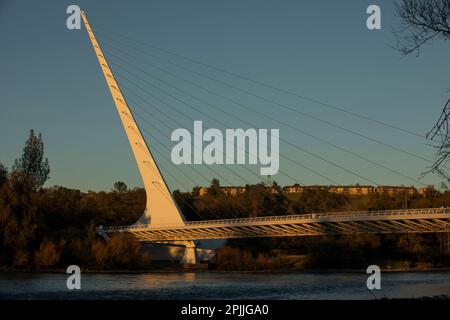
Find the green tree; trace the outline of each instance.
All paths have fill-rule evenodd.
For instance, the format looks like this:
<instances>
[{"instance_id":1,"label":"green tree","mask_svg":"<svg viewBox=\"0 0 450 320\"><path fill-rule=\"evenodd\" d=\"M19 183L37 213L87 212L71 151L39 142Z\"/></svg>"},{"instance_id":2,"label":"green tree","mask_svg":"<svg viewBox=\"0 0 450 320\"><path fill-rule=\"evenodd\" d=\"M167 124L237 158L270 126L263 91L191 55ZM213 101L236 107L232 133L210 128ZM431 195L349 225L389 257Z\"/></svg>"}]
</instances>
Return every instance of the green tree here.
<instances>
[{"instance_id":1,"label":"green tree","mask_svg":"<svg viewBox=\"0 0 450 320\"><path fill-rule=\"evenodd\" d=\"M124 182L120 181L118 181L114 183L114 188L113 190L119 193L124 193L128 191L128 187L127 186Z\"/></svg>"},{"instance_id":2,"label":"green tree","mask_svg":"<svg viewBox=\"0 0 450 320\"><path fill-rule=\"evenodd\" d=\"M47 158L44 159L44 146L41 134L35 135L34 130L30 130L30 133L24 147L22 156L20 158L16 159L13 168L14 171L19 171L24 173L32 178L34 182L37 187L42 187L46 181L49 177L50 168L49 167L49 163Z\"/></svg>"},{"instance_id":3,"label":"green tree","mask_svg":"<svg viewBox=\"0 0 450 320\"><path fill-rule=\"evenodd\" d=\"M209 188L208 189L208 194L213 195L218 195L223 194L223 191L221 189L220 183L218 179L214 178L213 178L211 182L211 184Z\"/></svg>"}]
</instances>

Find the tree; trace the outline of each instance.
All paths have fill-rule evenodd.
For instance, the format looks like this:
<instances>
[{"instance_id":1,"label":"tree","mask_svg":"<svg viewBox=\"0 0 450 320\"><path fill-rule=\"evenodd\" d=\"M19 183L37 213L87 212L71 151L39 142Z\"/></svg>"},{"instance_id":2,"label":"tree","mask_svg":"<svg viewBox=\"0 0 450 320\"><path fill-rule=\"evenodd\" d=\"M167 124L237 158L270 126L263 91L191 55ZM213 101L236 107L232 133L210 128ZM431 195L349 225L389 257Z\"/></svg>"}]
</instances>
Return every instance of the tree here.
<instances>
[{"instance_id":1,"label":"tree","mask_svg":"<svg viewBox=\"0 0 450 320\"><path fill-rule=\"evenodd\" d=\"M114 188L113 190L119 193L124 193L128 191L128 187L127 186L124 182L120 181L118 181L114 183Z\"/></svg>"},{"instance_id":2,"label":"tree","mask_svg":"<svg viewBox=\"0 0 450 320\"><path fill-rule=\"evenodd\" d=\"M31 177L21 172L13 172L9 180L0 190L0 249L4 250L7 262L11 263L17 267L24 267L30 260L29 252L33 250L37 226L37 218L38 196L35 190L34 182Z\"/></svg>"},{"instance_id":3,"label":"tree","mask_svg":"<svg viewBox=\"0 0 450 320\"><path fill-rule=\"evenodd\" d=\"M294 200L292 205L294 210L297 214L304 214L322 212L333 212L342 211L345 206L351 201L347 195L333 193L326 190L306 190L302 192L296 200Z\"/></svg>"},{"instance_id":4,"label":"tree","mask_svg":"<svg viewBox=\"0 0 450 320\"><path fill-rule=\"evenodd\" d=\"M41 134L37 136L35 135L34 130L30 130L30 133L23 150L23 154L20 158L16 159L13 168L14 171L19 171L31 177L37 187L42 187L46 181L49 177L50 168L49 167L49 163L47 158L44 159L44 146Z\"/></svg>"},{"instance_id":5,"label":"tree","mask_svg":"<svg viewBox=\"0 0 450 320\"><path fill-rule=\"evenodd\" d=\"M218 179L214 178L213 178L211 182L211 184L209 188L208 189L208 194L213 195L219 195L223 194L223 192L220 185L220 181Z\"/></svg>"},{"instance_id":6,"label":"tree","mask_svg":"<svg viewBox=\"0 0 450 320\"><path fill-rule=\"evenodd\" d=\"M151 259L147 250L143 252L141 244L137 241L133 239L123 237L119 235L113 235L109 241L97 240L93 242L91 251L98 267L103 268L127 268L127 269L144 267L148 265Z\"/></svg>"},{"instance_id":7,"label":"tree","mask_svg":"<svg viewBox=\"0 0 450 320\"><path fill-rule=\"evenodd\" d=\"M48 268L53 266L58 263L60 256L60 255L55 244L51 241L45 238L41 243L39 248L35 255L35 264L37 268Z\"/></svg>"},{"instance_id":8,"label":"tree","mask_svg":"<svg viewBox=\"0 0 450 320\"><path fill-rule=\"evenodd\" d=\"M2 164L0 162L0 188L7 182L8 178L8 171L6 167Z\"/></svg>"},{"instance_id":9,"label":"tree","mask_svg":"<svg viewBox=\"0 0 450 320\"><path fill-rule=\"evenodd\" d=\"M173 194L174 199L184 216L188 221L195 220L199 220L197 219L202 218L196 210L194 204L194 198L192 194L188 192L180 192L180 190L175 190L174 189Z\"/></svg>"},{"instance_id":10,"label":"tree","mask_svg":"<svg viewBox=\"0 0 450 320\"><path fill-rule=\"evenodd\" d=\"M397 39L397 48L404 56L415 52L418 56L422 47L435 39L450 40L450 0L403 0L396 4L396 11L402 23L402 29L394 33ZM450 158L450 136L449 131L450 103L450 99L448 99L434 127L427 133L426 137L436 143L436 160L426 173L433 172L450 182L450 177L443 171L443 166Z\"/></svg>"},{"instance_id":11,"label":"tree","mask_svg":"<svg viewBox=\"0 0 450 320\"><path fill-rule=\"evenodd\" d=\"M450 158L450 134L449 130L450 110L450 99L448 99L442 111L440 116L434 126L427 134L427 138L436 143L435 148L436 148L435 157L436 158L434 162L426 173L433 172L440 176L448 182L450 182L450 176L446 174L443 168Z\"/></svg>"},{"instance_id":12,"label":"tree","mask_svg":"<svg viewBox=\"0 0 450 320\"><path fill-rule=\"evenodd\" d=\"M411 53L416 52L419 56L421 48L424 44L429 43L434 39L440 38L446 41L450 39L450 0L403 0L395 4L397 13L402 22L402 29L395 32L397 40L397 48L403 55L407 55Z\"/></svg>"},{"instance_id":13,"label":"tree","mask_svg":"<svg viewBox=\"0 0 450 320\"><path fill-rule=\"evenodd\" d=\"M418 56L422 46L430 43L435 39L450 40L450 0L403 0L399 3L396 3L397 14L401 19L403 27L400 31L394 32L397 39L397 49L404 55L416 52ZM433 172L450 182L450 177L443 171L442 167L448 160L450 156L450 136L448 128L448 124L450 113L450 99L448 99L443 108L440 116L433 128L427 133L426 137L436 143L436 159L433 164L426 173Z\"/></svg>"}]
</instances>

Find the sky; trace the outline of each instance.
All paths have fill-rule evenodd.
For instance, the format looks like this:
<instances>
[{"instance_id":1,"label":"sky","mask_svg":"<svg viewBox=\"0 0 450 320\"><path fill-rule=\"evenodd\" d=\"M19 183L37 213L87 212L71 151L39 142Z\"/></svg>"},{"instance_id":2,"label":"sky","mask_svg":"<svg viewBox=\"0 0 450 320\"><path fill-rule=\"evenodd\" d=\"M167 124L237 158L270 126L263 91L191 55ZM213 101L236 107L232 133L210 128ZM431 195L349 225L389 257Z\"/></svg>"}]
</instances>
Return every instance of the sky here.
<instances>
[{"instance_id":1,"label":"sky","mask_svg":"<svg viewBox=\"0 0 450 320\"><path fill-rule=\"evenodd\" d=\"M51 170L46 186L58 185L85 190L109 190L118 179L131 187L143 186L132 153L85 29L67 30L67 5L76 4L83 8L116 76L132 110L141 115L137 119L148 143L171 189L184 189L206 184L214 177L223 176L222 184L242 185L268 179L259 175L260 165L239 166L174 165L170 162L171 132L181 126L193 132L193 120L202 120L205 127L218 128L274 128L280 129L280 168L282 172L270 178L283 185L299 182L306 184L331 184L324 176L340 184L439 185L441 180L431 174L416 182L431 163L267 102L198 75L200 73L339 126L349 129L432 161L434 150L425 139L407 134L264 87L127 39L120 35L159 47L192 59L260 81L384 122L424 135L432 127L448 97L450 61L450 42L436 41L424 47L419 56L402 57L393 47L396 43L392 31L400 27L391 1L253 1L212 1L208 0L168 1L44 1L0 0L0 161L10 168L21 152L30 128L42 133ZM366 7L375 3L381 7L381 30L369 30L366 26ZM301 130L403 174L399 175L304 135L291 127ZM189 84L171 75L178 76L259 111L255 113ZM173 72L168 75L152 66ZM185 66L180 68L166 61Z\"/></svg>"}]
</instances>

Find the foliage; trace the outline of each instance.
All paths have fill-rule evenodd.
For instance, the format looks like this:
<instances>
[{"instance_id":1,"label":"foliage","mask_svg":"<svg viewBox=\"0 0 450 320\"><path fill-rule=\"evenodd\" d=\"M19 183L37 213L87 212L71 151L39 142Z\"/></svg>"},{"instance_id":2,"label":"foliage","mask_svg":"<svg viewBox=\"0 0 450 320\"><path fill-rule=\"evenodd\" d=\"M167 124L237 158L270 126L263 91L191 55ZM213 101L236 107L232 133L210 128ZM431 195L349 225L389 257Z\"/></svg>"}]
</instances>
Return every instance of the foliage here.
<instances>
[{"instance_id":1,"label":"foliage","mask_svg":"<svg viewBox=\"0 0 450 320\"><path fill-rule=\"evenodd\" d=\"M138 242L117 236L105 241L96 234L95 227L102 225L121 225L134 223L145 209L146 196L143 189L137 188L122 192L83 192L58 186L47 188L37 188L32 177L14 170L0 189L0 267L27 269L43 269L65 267L71 264L76 264L83 268L100 270L147 268L151 260L149 255ZM215 262L220 270L268 270L286 267L282 256L275 252L281 251L290 254L299 254L307 257L307 266L313 268L355 268L365 266L370 262L402 260L412 264L428 263L443 265L450 263L448 257L440 257L435 249L438 245L437 236L432 235L375 235L339 236L296 238L240 239L228 241L228 247L218 250ZM405 206L405 196L372 195L364 196L341 195L319 190L307 191L299 195L285 194L279 187L275 193L262 184L247 185L244 192L233 196L224 194L218 180L213 182L208 193L200 197L197 187L191 192L174 191L174 198L188 220L245 217L353 210L397 209ZM413 208L449 206L450 192L433 191L420 196L408 197L408 207Z\"/></svg>"},{"instance_id":2,"label":"foliage","mask_svg":"<svg viewBox=\"0 0 450 320\"><path fill-rule=\"evenodd\" d=\"M95 231L95 227L101 225L128 224L134 223L144 210L145 204L145 192L141 189L136 189L126 193L110 192L86 192L60 187L36 189L33 179L21 172L13 172L10 178L0 190L0 267L25 268L29 269L33 268L44 269L73 264L77 264L84 267L97 269L138 268L147 264L149 260L148 254L142 253L140 244L130 240L114 238L107 242L99 238Z\"/></svg>"},{"instance_id":3,"label":"foliage","mask_svg":"<svg viewBox=\"0 0 450 320\"><path fill-rule=\"evenodd\" d=\"M27 176L19 172L15 172L4 186L0 190L0 244L6 260L10 260L16 266L21 267L30 262L30 253L34 248L37 225L37 207L38 201L37 194L34 189L34 182Z\"/></svg>"},{"instance_id":4,"label":"foliage","mask_svg":"<svg viewBox=\"0 0 450 320\"><path fill-rule=\"evenodd\" d=\"M7 182L8 178L8 171L6 167L2 164L0 162L0 188Z\"/></svg>"},{"instance_id":5,"label":"foliage","mask_svg":"<svg viewBox=\"0 0 450 320\"><path fill-rule=\"evenodd\" d=\"M30 133L24 147L22 156L16 160L14 165L13 170L21 172L31 177L37 187L42 187L49 176L50 171L48 159L46 157L44 160L44 146L41 134L35 135L34 130L30 130Z\"/></svg>"},{"instance_id":6,"label":"foliage","mask_svg":"<svg viewBox=\"0 0 450 320\"><path fill-rule=\"evenodd\" d=\"M57 264L59 260L60 256L58 249L54 243L48 239L44 238L44 239L40 244L39 248L35 255L35 264L37 268L48 268L53 266Z\"/></svg>"},{"instance_id":7,"label":"foliage","mask_svg":"<svg viewBox=\"0 0 450 320\"><path fill-rule=\"evenodd\" d=\"M218 249L216 253L215 262L219 265L220 269L227 270L250 270L254 268L255 262L254 258L249 250L242 249L230 247L224 247Z\"/></svg>"},{"instance_id":8,"label":"foliage","mask_svg":"<svg viewBox=\"0 0 450 320\"><path fill-rule=\"evenodd\" d=\"M295 214L304 214L316 212L323 212L344 211L345 206L349 201L349 197L344 195L340 194L333 193L325 190L307 190L301 194L292 204Z\"/></svg>"},{"instance_id":9,"label":"foliage","mask_svg":"<svg viewBox=\"0 0 450 320\"><path fill-rule=\"evenodd\" d=\"M109 241L95 240L92 245L92 253L95 259L97 267L103 269L119 268L124 269L131 269L145 267L150 263L150 256L148 252L143 250L139 242L135 240L121 237L120 235L114 235Z\"/></svg>"},{"instance_id":10,"label":"foliage","mask_svg":"<svg viewBox=\"0 0 450 320\"><path fill-rule=\"evenodd\" d=\"M113 190L120 193L123 193L128 191L128 187L127 186L124 182L120 181L118 181L114 183L114 187Z\"/></svg>"}]
</instances>

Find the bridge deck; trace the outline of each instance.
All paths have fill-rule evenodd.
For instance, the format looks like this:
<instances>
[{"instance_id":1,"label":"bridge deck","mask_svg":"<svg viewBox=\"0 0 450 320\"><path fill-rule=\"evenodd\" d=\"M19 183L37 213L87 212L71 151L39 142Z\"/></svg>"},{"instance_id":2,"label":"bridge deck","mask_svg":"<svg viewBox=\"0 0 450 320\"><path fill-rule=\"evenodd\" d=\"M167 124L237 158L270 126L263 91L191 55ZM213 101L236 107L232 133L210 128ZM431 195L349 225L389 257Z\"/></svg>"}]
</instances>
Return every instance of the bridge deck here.
<instances>
[{"instance_id":1,"label":"bridge deck","mask_svg":"<svg viewBox=\"0 0 450 320\"><path fill-rule=\"evenodd\" d=\"M309 236L333 234L384 233L450 232L450 209L444 208L392 210L384 211L328 213L320 213L300 215L292 215L234 219L196 221L175 225L147 225L137 224L126 226L99 228L98 232L103 234L118 233L146 242L184 241L189 240L239 238L262 237Z\"/></svg>"}]
</instances>

